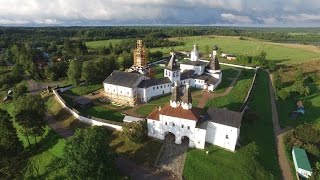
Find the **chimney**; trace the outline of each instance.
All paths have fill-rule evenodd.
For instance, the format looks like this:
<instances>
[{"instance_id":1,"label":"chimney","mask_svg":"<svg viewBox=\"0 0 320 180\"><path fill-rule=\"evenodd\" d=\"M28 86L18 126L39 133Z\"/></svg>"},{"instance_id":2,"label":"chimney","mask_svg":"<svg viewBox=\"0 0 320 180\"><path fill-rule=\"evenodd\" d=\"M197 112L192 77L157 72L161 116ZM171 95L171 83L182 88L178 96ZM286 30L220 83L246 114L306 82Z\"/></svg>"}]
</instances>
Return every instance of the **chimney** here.
<instances>
[{"instance_id":1,"label":"chimney","mask_svg":"<svg viewBox=\"0 0 320 180\"><path fill-rule=\"evenodd\" d=\"M159 111L161 111L161 106L158 107Z\"/></svg>"}]
</instances>

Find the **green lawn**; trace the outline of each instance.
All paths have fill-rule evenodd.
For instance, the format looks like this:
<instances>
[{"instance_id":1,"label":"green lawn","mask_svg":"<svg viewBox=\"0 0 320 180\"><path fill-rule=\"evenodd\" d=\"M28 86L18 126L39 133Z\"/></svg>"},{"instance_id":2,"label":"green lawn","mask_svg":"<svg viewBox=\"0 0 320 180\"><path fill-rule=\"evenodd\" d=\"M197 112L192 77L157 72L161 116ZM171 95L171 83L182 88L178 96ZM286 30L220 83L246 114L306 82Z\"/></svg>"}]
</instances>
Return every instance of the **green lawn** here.
<instances>
[{"instance_id":1,"label":"green lawn","mask_svg":"<svg viewBox=\"0 0 320 180\"><path fill-rule=\"evenodd\" d=\"M257 84L255 88L250 106L252 110L259 114L259 119L253 122L250 122L243 120L241 128L240 139L241 147L234 153L222 149L212 145L207 146L205 150L193 149L189 149L185 165L183 174L186 179L194 180L211 179L229 179L240 180L244 179L248 180L263 179L269 180L270 179L279 179L281 178L276 155L271 112L270 97L268 86L268 75L264 72L259 72L257 79ZM204 151L209 151L208 156Z\"/></svg>"},{"instance_id":2,"label":"green lawn","mask_svg":"<svg viewBox=\"0 0 320 180\"><path fill-rule=\"evenodd\" d=\"M228 95L212 99L207 101L206 103L206 107L221 107L226 108L230 110L238 111L243 103L252 83L254 72L254 70L243 70L240 76L231 92Z\"/></svg>"},{"instance_id":3,"label":"green lawn","mask_svg":"<svg viewBox=\"0 0 320 180\"><path fill-rule=\"evenodd\" d=\"M79 96L86 95L90 93L98 90L102 88L102 83L100 84L80 85L73 88L65 92L65 93L70 95Z\"/></svg>"},{"instance_id":4,"label":"green lawn","mask_svg":"<svg viewBox=\"0 0 320 180\"><path fill-rule=\"evenodd\" d=\"M106 107L100 106L94 106L88 109L84 109L80 111L82 112L80 113L85 114L99 118L109 120L118 122L122 122L122 121L124 117L120 112L113 110L107 109Z\"/></svg>"},{"instance_id":5,"label":"green lawn","mask_svg":"<svg viewBox=\"0 0 320 180\"><path fill-rule=\"evenodd\" d=\"M90 41L85 43L88 48L92 48L92 49L96 48L109 46L110 42L113 45L120 43L123 40L121 39L111 39L109 40L104 40L94 41Z\"/></svg>"},{"instance_id":6,"label":"green lawn","mask_svg":"<svg viewBox=\"0 0 320 180\"><path fill-rule=\"evenodd\" d=\"M192 51L194 43L198 44L200 52L205 52L205 45L209 46L210 48L216 45L221 48L223 52L230 53L237 55L241 55L245 54L250 55L254 55L258 54L262 51L265 51L267 54L267 60L276 60L277 62L288 63L297 63L310 60L319 59L320 54L318 53L302 49L292 48L279 45L275 44L267 43L262 41L256 40L241 40L237 37L207 36L191 36L187 37L180 37L170 38L170 40L186 43L182 46L175 46L174 49L177 50L181 50ZM165 53L165 54L169 54L171 47L166 48L154 48L149 50L152 52L157 51L161 51Z\"/></svg>"},{"instance_id":7,"label":"green lawn","mask_svg":"<svg viewBox=\"0 0 320 180\"><path fill-rule=\"evenodd\" d=\"M171 96L171 94L167 95L160 97L154 99L150 101L146 104L144 105L142 105L134 111L139 114L140 114L140 115L145 117L150 114L153 110L159 106L163 106L165 103L169 103Z\"/></svg>"},{"instance_id":8,"label":"green lawn","mask_svg":"<svg viewBox=\"0 0 320 180\"><path fill-rule=\"evenodd\" d=\"M225 66L221 65L222 73L222 80L221 82L215 91L215 93L223 93L229 86L232 81L232 78L235 78L238 72L239 71L235 70L236 69L229 66Z\"/></svg>"}]
</instances>

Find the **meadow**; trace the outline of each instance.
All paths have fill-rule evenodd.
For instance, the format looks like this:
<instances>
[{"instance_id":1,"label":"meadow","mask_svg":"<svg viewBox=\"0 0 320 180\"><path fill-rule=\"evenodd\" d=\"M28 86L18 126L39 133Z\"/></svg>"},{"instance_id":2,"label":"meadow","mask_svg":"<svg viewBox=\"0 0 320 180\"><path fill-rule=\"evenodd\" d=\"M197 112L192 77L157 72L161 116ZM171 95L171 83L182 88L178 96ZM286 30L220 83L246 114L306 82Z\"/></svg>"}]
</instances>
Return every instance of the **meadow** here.
<instances>
[{"instance_id":1,"label":"meadow","mask_svg":"<svg viewBox=\"0 0 320 180\"><path fill-rule=\"evenodd\" d=\"M252 110L257 113L259 118L252 122L243 119L240 136L240 146L235 153L224 150L213 145L207 146L204 151L197 149L189 149L186 160L183 174L185 178L194 180L201 179L233 179L237 180L248 179L280 179L280 172L276 155L271 111L270 96L268 86L268 75L265 71L260 71L257 77L257 82L253 92L252 98L249 105ZM264 93L264 97L260 95ZM208 150L208 154L204 153Z\"/></svg>"},{"instance_id":2,"label":"meadow","mask_svg":"<svg viewBox=\"0 0 320 180\"><path fill-rule=\"evenodd\" d=\"M287 44L274 43L266 42L254 39L249 38L245 40L241 40L237 37L215 36L192 36L188 37L180 37L170 38L170 40L177 41L186 43L182 46L176 46L172 48L178 51L180 50L189 51L193 49L193 44L198 44L200 52L205 53L205 46L211 48L216 44L223 52L236 55L256 55L263 51L267 52L267 60L272 60L278 63L298 63L311 60L320 59L320 47L316 53L314 49L304 48L299 47L299 48L284 46ZM167 54L171 51L171 47L167 48L154 48L149 50L152 52L159 50Z\"/></svg>"},{"instance_id":3,"label":"meadow","mask_svg":"<svg viewBox=\"0 0 320 180\"><path fill-rule=\"evenodd\" d=\"M276 43L268 42L251 38L247 38L244 40L240 40L239 37L223 36L188 36L186 37L177 37L169 38L169 40L181 42L184 42L185 44L181 46L168 47L152 48L150 50L151 52L160 51L167 55L168 55L172 48L177 51L191 51L193 48L193 44L198 44L200 52L204 53L207 45L211 49L215 45L221 48L222 52L228 53L236 55L256 55L263 51L267 52L267 60L272 60L278 63L287 64L293 64L308 61L320 59L320 48L316 46L306 45L299 45L280 43ZM90 48L95 48L107 46L111 43L114 44L119 43L122 39L112 39L110 40L94 41L86 42L86 45Z\"/></svg>"},{"instance_id":4,"label":"meadow","mask_svg":"<svg viewBox=\"0 0 320 180\"><path fill-rule=\"evenodd\" d=\"M113 45L121 42L122 39L109 39L111 40L106 40L90 41L85 43L86 45L89 49L93 49L103 47L109 46L110 42Z\"/></svg>"}]
</instances>

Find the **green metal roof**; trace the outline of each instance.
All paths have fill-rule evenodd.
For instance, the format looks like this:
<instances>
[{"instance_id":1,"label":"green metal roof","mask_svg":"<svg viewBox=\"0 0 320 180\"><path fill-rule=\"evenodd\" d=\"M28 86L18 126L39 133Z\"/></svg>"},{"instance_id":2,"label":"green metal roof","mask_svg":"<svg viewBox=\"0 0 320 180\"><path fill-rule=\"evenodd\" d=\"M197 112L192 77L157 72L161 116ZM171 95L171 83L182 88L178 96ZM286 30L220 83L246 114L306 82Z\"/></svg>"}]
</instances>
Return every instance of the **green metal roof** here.
<instances>
[{"instance_id":1,"label":"green metal roof","mask_svg":"<svg viewBox=\"0 0 320 180\"><path fill-rule=\"evenodd\" d=\"M305 150L297 147L293 147L293 150L295 155L297 166L302 169L312 172L312 169L306 153Z\"/></svg>"}]
</instances>

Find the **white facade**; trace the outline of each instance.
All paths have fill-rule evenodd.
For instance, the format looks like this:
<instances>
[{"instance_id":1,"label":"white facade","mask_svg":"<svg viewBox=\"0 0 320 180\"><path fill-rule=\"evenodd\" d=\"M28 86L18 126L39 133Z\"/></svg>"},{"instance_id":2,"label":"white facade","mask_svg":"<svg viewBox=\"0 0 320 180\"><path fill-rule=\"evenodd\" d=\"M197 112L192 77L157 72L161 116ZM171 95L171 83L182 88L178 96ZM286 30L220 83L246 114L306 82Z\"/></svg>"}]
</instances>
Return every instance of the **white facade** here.
<instances>
[{"instance_id":1,"label":"white facade","mask_svg":"<svg viewBox=\"0 0 320 180\"><path fill-rule=\"evenodd\" d=\"M235 151L236 143L237 143L240 131L240 129L238 128L233 127L217 123L209 121L207 122L206 141L207 142L216 145L229 150L231 151Z\"/></svg>"},{"instance_id":2,"label":"white facade","mask_svg":"<svg viewBox=\"0 0 320 180\"><path fill-rule=\"evenodd\" d=\"M196 121L174 117L163 115L159 115L159 120L157 120L147 119L148 131L148 136L163 140L169 131L175 135L175 143L177 144L181 144L182 140L182 138L187 137L189 138L189 147L195 147L200 149L204 149L205 145L205 141L206 131L205 129L196 128Z\"/></svg>"},{"instance_id":3,"label":"white facade","mask_svg":"<svg viewBox=\"0 0 320 180\"><path fill-rule=\"evenodd\" d=\"M164 69L164 77L168 77L169 78L171 82L178 82L180 81L181 71L179 70L174 70Z\"/></svg>"},{"instance_id":4,"label":"white facade","mask_svg":"<svg viewBox=\"0 0 320 180\"><path fill-rule=\"evenodd\" d=\"M193 61L197 61L199 57L199 53L197 49L197 45L196 44L192 45L194 46L194 48L191 52L191 55L190 60Z\"/></svg>"},{"instance_id":5,"label":"white facade","mask_svg":"<svg viewBox=\"0 0 320 180\"><path fill-rule=\"evenodd\" d=\"M153 86L147 87L149 88L138 88L138 97L139 97L141 102L148 102L151 98L159 96L170 93L171 91L171 83L164 83L166 84L161 84Z\"/></svg>"},{"instance_id":6,"label":"white facade","mask_svg":"<svg viewBox=\"0 0 320 180\"><path fill-rule=\"evenodd\" d=\"M195 72L195 74L199 75L203 74L205 69L205 65L199 66L192 65L188 64L180 64L180 68L181 72L185 71L186 70L194 70Z\"/></svg>"}]
</instances>

